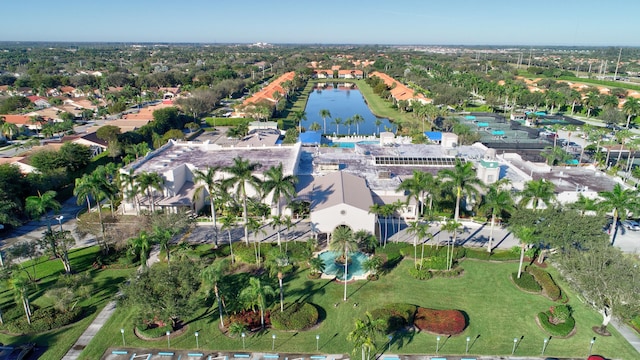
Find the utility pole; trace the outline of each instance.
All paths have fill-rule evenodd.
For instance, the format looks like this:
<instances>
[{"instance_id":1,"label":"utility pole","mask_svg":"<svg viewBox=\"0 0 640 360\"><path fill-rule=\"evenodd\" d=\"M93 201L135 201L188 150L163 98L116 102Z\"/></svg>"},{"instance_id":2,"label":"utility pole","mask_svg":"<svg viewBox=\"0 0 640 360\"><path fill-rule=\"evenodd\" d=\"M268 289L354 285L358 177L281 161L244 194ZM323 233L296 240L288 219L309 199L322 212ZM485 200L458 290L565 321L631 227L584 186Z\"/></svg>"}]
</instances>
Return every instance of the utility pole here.
<instances>
[{"instance_id":1,"label":"utility pole","mask_svg":"<svg viewBox=\"0 0 640 360\"><path fill-rule=\"evenodd\" d=\"M532 66L531 65L532 55L532 49L530 49L530 55L528 61L528 67Z\"/></svg>"},{"instance_id":2,"label":"utility pole","mask_svg":"<svg viewBox=\"0 0 640 360\"><path fill-rule=\"evenodd\" d=\"M617 60L614 76L613 82L617 80L618 69L619 71L619 65L621 57L622 48L621 46L619 53L619 55Z\"/></svg>"}]
</instances>

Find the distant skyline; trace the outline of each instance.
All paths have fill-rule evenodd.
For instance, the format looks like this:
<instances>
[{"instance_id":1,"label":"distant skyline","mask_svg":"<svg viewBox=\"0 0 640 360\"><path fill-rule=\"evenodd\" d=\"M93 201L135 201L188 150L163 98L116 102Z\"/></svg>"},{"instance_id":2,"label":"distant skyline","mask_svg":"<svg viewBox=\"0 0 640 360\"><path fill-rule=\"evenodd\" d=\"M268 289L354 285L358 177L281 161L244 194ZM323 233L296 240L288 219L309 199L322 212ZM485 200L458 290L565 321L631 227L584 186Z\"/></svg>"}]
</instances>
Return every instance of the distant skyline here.
<instances>
[{"instance_id":1,"label":"distant skyline","mask_svg":"<svg viewBox=\"0 0 640 360\"><path fill-rule=\"evenodd\" d=\"M76 1L54 2L42 0L19 1L7 0L2 3L3 18L0 22L0 41L127 42L250 43L262 42L273 43L332 44L429 45L620 46L640 46L640 39L636 24L640 9L640 1L624 0L597 1L593 0L540 0L531 2L506 0L450 0L444 1L422 0L329 0L313 2L302 0L274 0L268 1L246 0L187 0L183 1L147 0Z\"/></svg>"}]
</instances>

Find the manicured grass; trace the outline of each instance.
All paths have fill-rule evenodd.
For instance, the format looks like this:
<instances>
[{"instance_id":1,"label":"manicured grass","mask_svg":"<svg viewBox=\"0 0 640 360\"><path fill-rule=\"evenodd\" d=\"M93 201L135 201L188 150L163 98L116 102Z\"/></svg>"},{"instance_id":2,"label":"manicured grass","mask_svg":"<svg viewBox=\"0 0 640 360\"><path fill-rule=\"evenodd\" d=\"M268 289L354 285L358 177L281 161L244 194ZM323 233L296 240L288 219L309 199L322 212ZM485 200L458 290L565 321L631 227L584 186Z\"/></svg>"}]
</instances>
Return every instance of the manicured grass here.
<instances>
[{"instance_id":1,"label":"manicured grass","mask_svg":"<svg viewBox=\"0 0 640 360\"><path fill-rule=\"evenodd\" d=\"M383 117L387 118L393 122L403 124L407 124L415 120L407 113L402 113L397 110L390 101L383 99L374 93L372 88L367 84L365 80L356 80L354 81L357 85L359 90L366 100L368 105L372 112L374 114L379 117Z\"/></svg>"},{"instance_id":2,"label":"manicured grass","mask_svg":"<svg viewBox=\"0 0 640 360\"><path fill-rule=\"evenodd\" d=\"M85 248L70 251L70 259L73 270L77 273L87 271L91 272L94 288L91 298L80 301L77 305L86 309L88 315L80 321L65 327L40 334L21 336L12 336L5 334L0 334L0 342L7 345L34 342L39 346L47 349L39 359L44 360L50 359L55 360L61 359L97 315L118 290L119 284L125 281L135 269L115 269L97 270L90 267L99 251L98 246ZM31 293L30 298L32 304L42 307L46 307L52 304L51 300L43 296L47 289L56 283L59 275L63 273L62 263L58 259L52 260L42 257L36 261L36 275L39 280L37 288ZM11 290L5 287L0 295L0 303L5 310L15 304ZM27 271L32 272L30 261L24 264Z\"/></svg>"},{"instance_id":3,"label":"manicured grass","mask_svg":"<svg viewBox=\"0 0 640 360\"><path fill-rule=\"evenodd\" d=\"M511 353L514 337L519 339L516 356L539 356L546 333L535 324L535 316L556 303L540 296L525 293L517 289L509 279L510 274L517 270L518 263L492 263L467 259L461 264L465 274L458 278L434 278L428 281L418 281L407 275L412 262L405 259L387 275L375 282L360 281L348 284L348 302L342 302L343 285L327 280L309 280L305 269L285 280L285 302L308 301L321 307L321 323L313 330L296 332L268 331L246 337L246 349L252 351L271 351L271 333L276 334L275 352L315 352L316 344L315 336L320 335L320 353L351 353L352 345L345 339L353 327L354 320L375 309L390 303L408 303L435 309L456 309L464 311L469 316L469 325L463 334L440 340L440 354L464 354L467 336L473 338L469 354L484 354L507 355ZM600 316L580 301L564 282L558 280L560 286L567 291L577 324L577 334L569 339L551 339L544 355L563 357L586 357L590 339L594 337L591 327L600 324ZM139 340L132 334L134 309L119 309L83 353L80 359L98 359L109 346L122 346L120 328L124 328L127 347L166 348L166 337L152 342ZM214 310L202 309L202 316L190 322L185 333L170 339L173 348L195 349L194 331L199 331L200 347L209 350L242 350L241 338L230 339L218 331L218 316ZM423 354L435 353L436 336L424 333L396 335L391 345L391 353ZM611 327L612 337L598 337L592 352L613 358L634 359L640 355ZM379 336L378 351L387 351L386 337ZM557 273L550 268L553 277L558 279ZM270 279L272 284L276 284L277 279Z\"/></svg>"}]
</instances>

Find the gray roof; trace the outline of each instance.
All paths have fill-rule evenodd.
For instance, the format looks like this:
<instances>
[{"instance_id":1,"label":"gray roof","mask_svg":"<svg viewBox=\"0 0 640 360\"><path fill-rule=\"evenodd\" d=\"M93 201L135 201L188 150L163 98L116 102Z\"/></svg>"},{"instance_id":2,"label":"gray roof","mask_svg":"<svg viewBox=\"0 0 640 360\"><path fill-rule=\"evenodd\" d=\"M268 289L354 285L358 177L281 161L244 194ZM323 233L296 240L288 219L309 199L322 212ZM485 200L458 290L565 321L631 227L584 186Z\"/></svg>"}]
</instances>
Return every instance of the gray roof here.
<instances>
[{"instance_id":1,"label":"gray roof","mask_svg":"<svg viewBox=\"0 0 640 360\"><path fill-rule=\"evenodd\" d=\"M298 191L299 197L311 201L311 210L316 211L320 210L341 204L346 204L363 210L368 212L373 203L372 195L364 179L355 175L342 171L337 171L321 176L317 176L311 177L305 176L300 183L305 187Z\"/></svg>"}]
</instances>

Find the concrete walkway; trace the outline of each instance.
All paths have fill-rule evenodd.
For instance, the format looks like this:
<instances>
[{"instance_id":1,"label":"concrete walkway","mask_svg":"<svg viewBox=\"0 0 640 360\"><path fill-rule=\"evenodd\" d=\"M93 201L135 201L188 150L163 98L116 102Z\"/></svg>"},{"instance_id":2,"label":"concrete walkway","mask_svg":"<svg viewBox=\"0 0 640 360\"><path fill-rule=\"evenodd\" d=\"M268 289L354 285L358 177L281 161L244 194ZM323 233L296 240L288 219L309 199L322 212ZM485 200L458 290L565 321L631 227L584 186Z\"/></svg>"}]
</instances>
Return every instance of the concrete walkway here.
<instances>
[{"instance_id":1,"label":"concrete walkway","mask_svg":"<svg viewBox=\"0 0 640 360\"><path fill-rule=\"evenodd\" d=\"M627 325L623 323L613 319L610 323L640 354L640 336L631 328Z\"/></svg>"}]
</instances>

